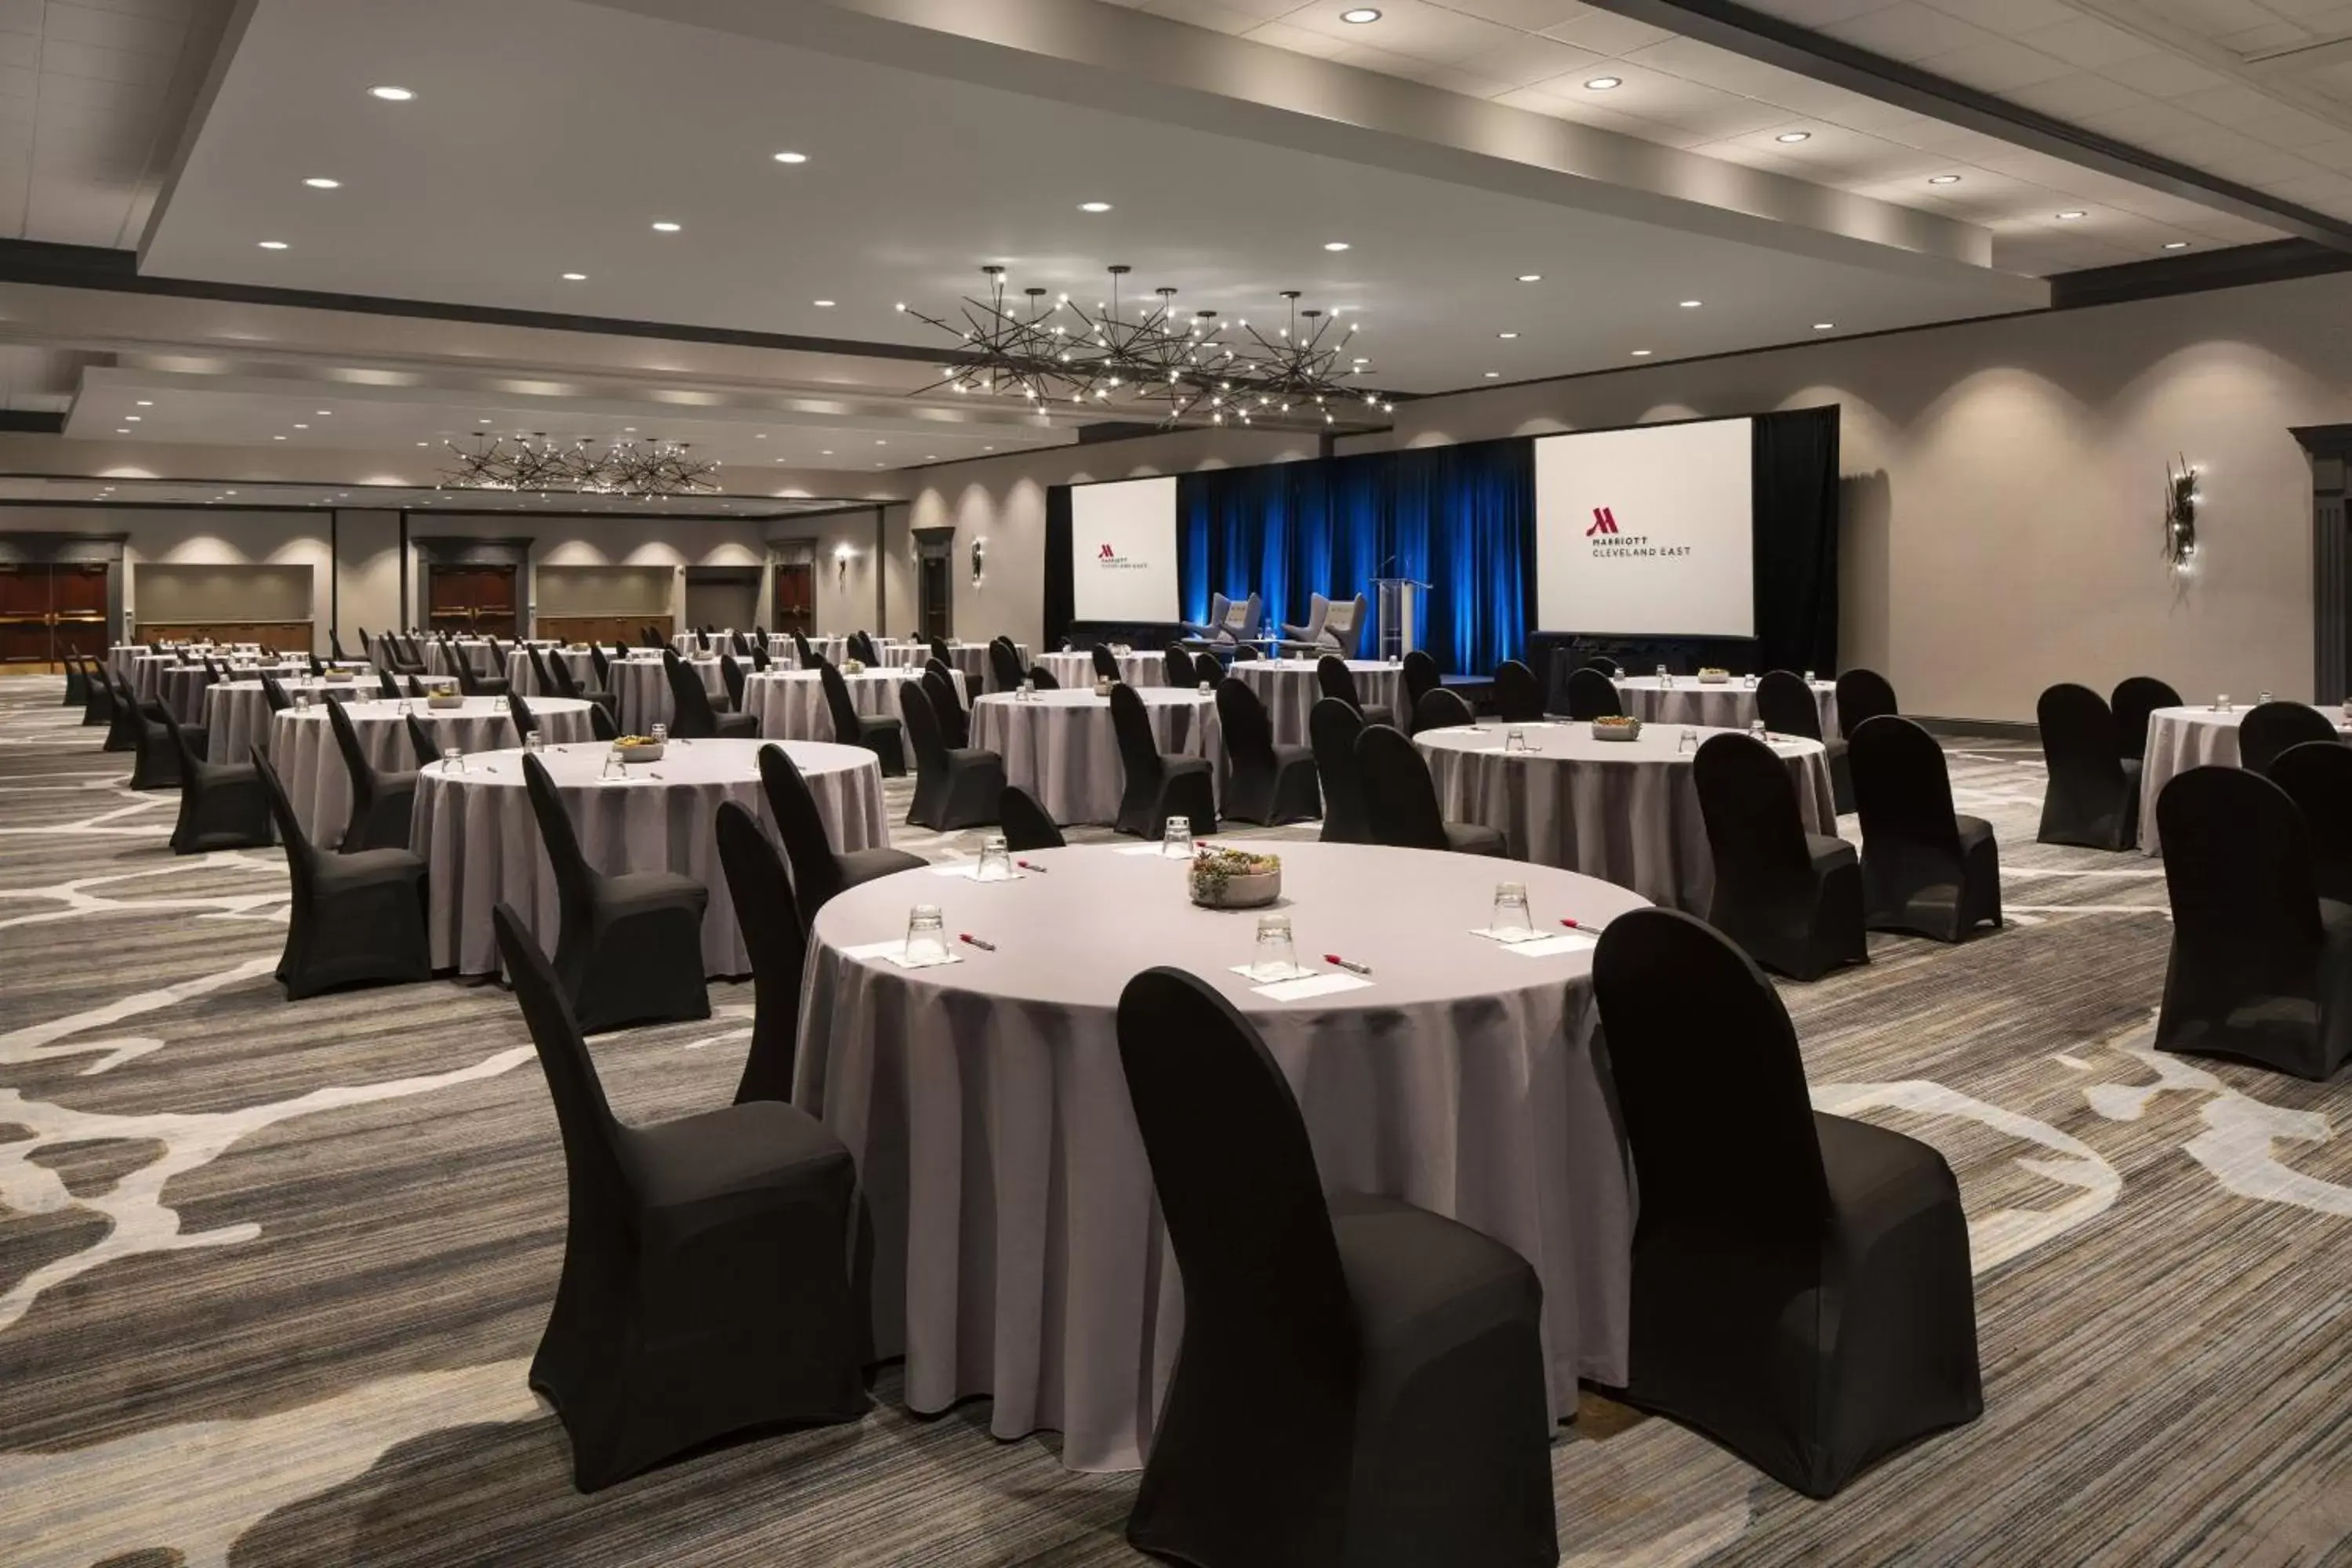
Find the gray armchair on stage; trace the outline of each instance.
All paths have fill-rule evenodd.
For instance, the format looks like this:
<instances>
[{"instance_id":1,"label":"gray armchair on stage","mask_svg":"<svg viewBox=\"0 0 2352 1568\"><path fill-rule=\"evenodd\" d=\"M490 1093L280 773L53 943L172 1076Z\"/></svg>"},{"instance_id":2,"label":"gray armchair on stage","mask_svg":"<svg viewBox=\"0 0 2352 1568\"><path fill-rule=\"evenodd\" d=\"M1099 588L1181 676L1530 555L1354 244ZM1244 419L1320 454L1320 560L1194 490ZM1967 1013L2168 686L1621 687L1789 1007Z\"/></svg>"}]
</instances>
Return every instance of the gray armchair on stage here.
<instances>
[{"instance_id":1,"label":"gray armchair on stage","mask_svg":"<svg viewBox=\"0 0 2352 1568\"><path fill-rule=\"evenodd\" d=\"M1213 594L1209 617L1204 623L1182 623L1182 628L1192 642L1230 647L1256 637L1263 616L1262 599L1253 592L1244 602L1234 600L1220 593Z\"/></svg>"},{"instance_id":2,"label":"gray armchair on stage","mask_svg":"<svg viewBox=\"0 0 2352 1568\"><path fill-rule=\"evenodd\" d=\"M1361 594L1348 601L1335 602L1318 593L1311 596L1309 616L1305 626L1282 625L1281 651L1286 654L1307 649L1318 654L1334 653L1344 659L1360 657L1360 641L1367 622L1367 600Z\"/></svg>"}]
</instances>

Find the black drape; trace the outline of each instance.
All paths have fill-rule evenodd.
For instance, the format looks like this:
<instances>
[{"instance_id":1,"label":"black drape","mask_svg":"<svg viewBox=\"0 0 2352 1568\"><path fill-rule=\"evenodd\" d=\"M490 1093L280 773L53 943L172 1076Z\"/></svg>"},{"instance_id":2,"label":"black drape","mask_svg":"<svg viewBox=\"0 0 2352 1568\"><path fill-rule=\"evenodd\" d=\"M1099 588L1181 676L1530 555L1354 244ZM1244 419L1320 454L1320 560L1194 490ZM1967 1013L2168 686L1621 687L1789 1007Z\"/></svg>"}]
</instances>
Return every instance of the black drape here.
<instances>
[{"instance_id":1,"label":"black drape","mask_svg":"<svg viewBox=\"0 0 2352 1568\"><path fill-rule=\"evenodd\" d=\"M1832 671L1837 668L1839 590L1838 540L1839 408L1832 405L1759 416L1753 420L1754 579L1757 669Z\"/></svg>"},{"instance_id":2,"label":"black drape","mask_svg":"<svg viewBox=\"0 0 2352 1568\"><path fill-rule=\"evenodd\" d=\"M1059 648L1074 617L1075 591L1071 551L1073 522L1071 486L1056 485L1047 489L1045 527L1045 578L1043 593L1043 629L1045 649Z\"/></svg>"}]
</instances>

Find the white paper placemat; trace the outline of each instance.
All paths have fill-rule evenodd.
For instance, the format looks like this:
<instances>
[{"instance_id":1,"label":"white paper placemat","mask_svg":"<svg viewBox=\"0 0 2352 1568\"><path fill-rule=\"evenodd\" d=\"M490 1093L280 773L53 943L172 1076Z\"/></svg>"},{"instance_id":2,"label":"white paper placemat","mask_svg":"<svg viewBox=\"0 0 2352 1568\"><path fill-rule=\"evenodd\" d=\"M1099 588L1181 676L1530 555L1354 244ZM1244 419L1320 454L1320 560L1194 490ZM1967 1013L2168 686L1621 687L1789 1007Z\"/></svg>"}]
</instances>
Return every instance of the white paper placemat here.
<instances>
[{"instance_id":1,"label":"white paper placemat","mask_svg":"<svg viewBox=\"0 0 2352 1568\"><path fill-rule=\"evenodd\" d=\"M1569 931L1557 936L1548 936L1536 941L1509 944L1507 950L1516 955L1533 958L1568 954L1590 950L1597 946L1597 939L1580 932Z\"/></svg>"},{"instance_id":2,"label":"white paper placemat","mask_svg":"<svg viewBox=\"0 0 2352 1568\"><path fill-rule=\"evenodd\" d=\"M1470 934L1507 945L1516 945L1542 940L1542 933L1531 929L1520 931L1507 932L1489 928L1471 928Z\"/></svg>"},{"instance_id":3,"label":"white paper placemat","mask_svg":"<svg viewBox=\"0 0 2352 1568\"><path fill-rule=\"evenodd\" d=\"M934 866L930 869L931 875L957 879L976 882L981 880L977 861ZM1004 878L992 879L992 882L1024 879L1025 872L1016 869Z\"/></svg>"},{"instance_id":4,"label":"white paper placemat","mask_svg":"<svg viewBox=\"0 0 2352 1568\"><path fill-rule=\"evenodd\" d=\"M939 958L918 962L909 962L905 956L905 939L901 937L847 947L841 950L845 957L861 960L878 958L902 968L917 969L962 962L960 955L950 952Z\"/></svg>"},{"instance_id":5,"label":"white paper placemat","mask_svg":"<svg viewBox=\"0 0 2352 1568\"><path fill-rule=\"evenodd\" d=\"M1300 1000L1342 993L1372 985L1370 979L1344 972L1333 972L1277 983L1253 986L1256 994L1270 999L1284 1001Z\"/></svg>"}]
</instances>

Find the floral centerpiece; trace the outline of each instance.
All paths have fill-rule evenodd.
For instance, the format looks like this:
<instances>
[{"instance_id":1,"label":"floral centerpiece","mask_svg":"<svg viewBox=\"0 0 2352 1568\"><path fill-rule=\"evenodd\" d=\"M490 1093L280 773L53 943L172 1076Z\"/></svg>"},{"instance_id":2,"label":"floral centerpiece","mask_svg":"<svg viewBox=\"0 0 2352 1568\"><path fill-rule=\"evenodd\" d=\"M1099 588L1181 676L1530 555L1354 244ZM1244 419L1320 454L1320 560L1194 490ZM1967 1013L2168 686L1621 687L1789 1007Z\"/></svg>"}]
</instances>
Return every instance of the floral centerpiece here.
<instances>
[{"instance_id":1,"label":"floral centerpiece","mask_svg":"<svg viewBox=\"0 0 2352 1568\"><path fill-rule=\"evenodd\" d=\"M864 662L854 658L845 658L838 666L844 675L856 675L864 673L867 668Z\"/></svg>"},{"instance_id":2,"label":"floral centerpiece","mask_svg":"<svg viewBox=\"0 0 2352 1568\"><path fill-rule=\"evenodd\" d=\"M1730 678L1730 673L1727 668L1719 667L1701 667L1696 673L1696 678L1701 684L1727 684Z\"/></svg>"},{"instance_id":3,"label":"floral centerpiece","mask_svg":"<svg viewBox=\"0 0 2352 1568\"><path fill-rule=\"evenodd\" d=\"M666 749L666 742L646 736L631 734L620 737L613 744L624 763L647 763L660 760Z\"/></svg>"},{"instance_id":4,"label":"floral centerpiece","mask_svg":"<svg viewBox=\"0 0 2352 1568\"><path fill-rule=\"evenodd\" d=\"M1595 719L1591 721L1591 731L1595 741L1629 742L1638 739L1642 729L1642 722L1639 719L1622 715L1612 715Z\"/></svg>"},{"instance_id":5,"label":"floral centerpiece","mask_svg":"<svg viewBox=\"0 0 2352 1568\"><path fill-rule=\"evenodd\" d=\"M1281 894L1281 864L1278 857L1227 847L1199 849L1188 871L1192 901L1205 908L1237 909L1258 907L1274 902Z\"/></svg>"}]
</instances>

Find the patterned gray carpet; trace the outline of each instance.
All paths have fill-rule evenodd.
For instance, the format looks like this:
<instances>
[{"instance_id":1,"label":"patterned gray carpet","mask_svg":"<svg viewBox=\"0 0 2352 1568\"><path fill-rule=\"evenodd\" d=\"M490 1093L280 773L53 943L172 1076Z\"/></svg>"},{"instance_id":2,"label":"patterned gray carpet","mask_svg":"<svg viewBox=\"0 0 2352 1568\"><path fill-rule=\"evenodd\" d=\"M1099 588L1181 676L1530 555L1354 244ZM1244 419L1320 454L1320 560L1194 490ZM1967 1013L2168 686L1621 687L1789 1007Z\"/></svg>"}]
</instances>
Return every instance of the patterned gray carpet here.
<instances>
[{"instance_id":1,"label":"patterned gray carpet","mask_svg":"<svg viewBox=\"0 0 2352 1568\"><path fill-rule=\"evenodd\" d=\"M9 1568L259 1568L285 1564L1107 1564L1139 1562L1118 1536L1133 1479L1066 1473L1049 1439L992 1440L982 1406L913 1420L887 1373L863 1424L727 1446L586 1500L571 1490L563 1435L522 1380L560 1259L563 1175L551 1109L513 1004L498 990L437 984L287 1005L268 977L284 931L284 868L276 852L173 858L164 847L174 801L125 792L127 759L102 755L46 679L0 681L0 1563ZM1868 969L1788 988L1820 1105L1897 1127L1943 1149L1959 1173L1972 1225L1988 1409L1981 1422L1900 1455L1825 1505L1788 1492L1691 1434L1591 1397L1554 1447L1562 1550L1567 1563L2352 1563L2352 1075L2328 1087L2151 1054L2147 1037L2168 931L2156 863L2033 844L2042 773L2030 746L1953 743L1960 805L1997 824L2012 925L1958 948L1881 937ZM743 1052L749 988L720 986L717 1020L601 1038L596 1055L623 1116L659 1119L725 1101ZM903 842L931 854L972 847L918 835Z\"/></svg>"}]
</instances>

